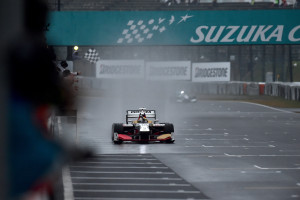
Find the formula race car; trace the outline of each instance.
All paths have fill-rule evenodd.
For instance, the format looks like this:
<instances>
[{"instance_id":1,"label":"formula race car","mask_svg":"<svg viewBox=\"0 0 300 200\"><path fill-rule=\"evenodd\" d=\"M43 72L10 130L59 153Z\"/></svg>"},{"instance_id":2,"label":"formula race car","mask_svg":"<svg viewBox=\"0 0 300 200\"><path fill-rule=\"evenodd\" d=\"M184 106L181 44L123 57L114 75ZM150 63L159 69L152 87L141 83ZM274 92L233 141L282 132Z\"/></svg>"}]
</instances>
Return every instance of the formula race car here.
<instances>
[{"instance_id":1,"label":"formula race car","mask_svg":"<svg viewBox=\"0 0 300 200\"><path fill-rule=\"evenodd\" d=\"M177 96L176 102L183 103L193 103L197 101L197 100L195 96L190 96L182 90L182 92L181 90Z\"/></svg>"},{"instance_id":2,"label":"formula race car","mask_svg":"<svg viewBox=\"0 0 300 200\"><path fill-rule=\"evenodd\" d=\"M120 123L113 123L112 128L112 141L116 144L120 144L124 141L148 142L153 141L153 142L157 141L159 142L174 143L174 129L173 124L169 123L159 123L156 118L156 114L155 110L147 110L144 108L140 108L137 110L127 110L126 119L126 124Z\"/></svg>"}]
</instances>

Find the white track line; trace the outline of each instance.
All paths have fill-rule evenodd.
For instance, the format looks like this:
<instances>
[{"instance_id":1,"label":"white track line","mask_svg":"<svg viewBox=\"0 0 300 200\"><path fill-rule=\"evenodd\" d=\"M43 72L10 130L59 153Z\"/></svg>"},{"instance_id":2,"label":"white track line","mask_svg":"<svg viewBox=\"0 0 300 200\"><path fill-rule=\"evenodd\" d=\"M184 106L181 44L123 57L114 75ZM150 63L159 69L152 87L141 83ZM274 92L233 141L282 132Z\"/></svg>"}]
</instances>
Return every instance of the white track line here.
<instances>
[{"instance_id":1,"label":"white track line","mask_svg":"<svg viewBox=\"0 0 300 200\"><path fill-rule=\"evenodd\" d=\"M154 166L146 167L128 167L120 166L122 167L111 166L107 167L97 166L70 166L73 168L85 168L100 169L168 169L168 167L158 167Z\"/></svg>"},{"instance_id":2,"label":"white track line","mask_svg":"<svg viewBox=\"0 0 300 200\"><path fill-rule=\"evenodd\" d=\"M163 172L159 171L155 172L115 172L111 171L105 172L99 172L95 171L97 172L85 171L73 171L71 170L72 173L78 173L93 174L176 174L173 172Z\"/></svg>"},{"instance_id":3,"label":"white track line","mask_svg":"<svg viewBox=\"0 0 300 200\"><path fill-rule=\"evenodd\" d=\"M127 161L157 161L157 159L149 159L145 158L137 159L132 159L128 158L130 159L122 158L118 158L120 159L114 158L108 158L110 159L105 158L102 158L98 160L107 161L118 161L122 160ZM92 159L96 160L95 158Z\"/></svg>"},{"instance_id":4,"label":"white track line","mask_svg":"<svg viewBox=\"0 0 300 200\"><path fill-rule=\"evenodd\" d=\"M269 168L261 167L257 165L254 165L254 167L259 169L266 170L300 170L300 167L290 168Z\"/></svg>"},{"instance_id":5,"label":"white track line","mask_svg":"<svg viewBox=\"0 0 300 200\"><path fill-rule=\"evenodd\" d=\"M109 198L103 197L105 198L101 197L102 198L96 197L79 197L74 199L78 200L76 199L81 200L134 200L131 198L125 198L121 197L123 198L117 197L119 198ZM206 200L202 198L201 199L189 198L182 198L178 199L172 198L172 200ZM155 200L155 198L138 198L138 200ZM166 198L161 198L158 200L170 200L170 198L164 199Z\"/></svg>"},{"instance_id":6,"label":"white track line","mask_svg":"<svg viewBox=\"0 0 300 200\"><path fill-rule=\"evenodd\" d=\"M83 161L78 163L83 164L127 164L142 165L162 165L162 163L156 163L150 162L142 163L126 162L101 162L103 161L95 162Z\"/></svg>"},{"instance_id":7,"label":"white track line","mask_svg":"<svg viewBox=\"0 0 300 200\"><path fill-rule=\"evenodd\" d=\"M272 107L260 104L256 103L247 102L243 102L241 101L240 103L250 104L259 106L274 110L287 113L292 113L294 112L279 109Z\"/></svg>"},{"instance_id":8,"label":"white track line","mask_svg":"<svg viewBox=\"0 0 300 200\"><path fill-rule=\"evenodd\" d=\"M64 199L68 200L72 200L74 199L73 192L72 180L71 179L69 168L67 166L62 169L62 175L64 191Z\"/></svg>"},{"instance_id":9,"label":"white track line","mask_svg":"<svg viewBox=\"0 0 300 200\"><path fill-rule=\"evenodd\" d=\"M103 197L105 198L101 197L102 198L96 197L79 197L74 199L83 200L132 200L132 198L122 198L124 197L120 198L121 197L115 198L109 198ZM177 199L172 198L172 200L206 200L202 198L201 199L189 198L181 198L179 199L175 198ZM153 200L156 198L138 198L138 200ZM164 199L166 198L161 198L158 200L170 200L170 198Z\"/></svg>"},{"instance_id":10,"label":"white track line","mask_svg":"<svg viewBox=\"0 0 300 200\"><path fill-rule=\"evenodd\" d=\"M192 186L189 184L178 184L174 183L162 184L156 184L158 183L150 184L134 183L73 183L73 185L99 185L103 186L101 185L120 186L130 186L128 185L133 186L169 186L167 187L174 186L185 186L183 187Z\"/></svg>"},{"instance_id":11,"label":"white track line","mask_svg":"<svg viewBox=\"0 0 300 200\"><path fill-rule=\"evenodd\" d=\"M178 178L171 178L167 177L157 178L141 178L133 177L135 178L126 177L122 178L124 177L80 177L76 176L78 177L72 177L72 179L85 179L102 180L107 180L105 179L112 180L159 180L174 181L179 180L177 181L181 181L184 179Z\"/></svg>"},{"instance_id":12,"label":"white track line","mask_svg":"<svg viewBox=\"0 0 300 200\"><path fill-rule=\"evenodd\" d=\"M73 190L76 192L88 192L105 193L109 192L112 193L153 193L151 194L160 193L173 193L171 194L177 193L194 194L198 193L196 194L202 193L199 191L194 191L176 190L94 190L90 189L92 190Z\"/></svg>"}]
</instances>

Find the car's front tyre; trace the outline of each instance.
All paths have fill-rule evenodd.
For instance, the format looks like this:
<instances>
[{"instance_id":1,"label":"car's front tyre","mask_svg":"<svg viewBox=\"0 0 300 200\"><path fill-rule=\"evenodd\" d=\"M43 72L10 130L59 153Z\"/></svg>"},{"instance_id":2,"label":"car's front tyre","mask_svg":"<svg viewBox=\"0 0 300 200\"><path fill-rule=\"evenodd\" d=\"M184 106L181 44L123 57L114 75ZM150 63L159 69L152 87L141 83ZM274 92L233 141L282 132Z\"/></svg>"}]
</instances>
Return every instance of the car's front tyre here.
<instances>
[{"instance_id":1,"label":"car's front tyre","mask_svg":"<svg viewBox=\"0 0 300 200\"><path fill-rule=\"evenodd\" d=\"M122 123L113 123L112 128L112 140L114 143L115 144L120 144L124 141L118 139L118 135L117 137L118 134L122 134L124 130L123 127Z\"/></svg>"}]
</instances>

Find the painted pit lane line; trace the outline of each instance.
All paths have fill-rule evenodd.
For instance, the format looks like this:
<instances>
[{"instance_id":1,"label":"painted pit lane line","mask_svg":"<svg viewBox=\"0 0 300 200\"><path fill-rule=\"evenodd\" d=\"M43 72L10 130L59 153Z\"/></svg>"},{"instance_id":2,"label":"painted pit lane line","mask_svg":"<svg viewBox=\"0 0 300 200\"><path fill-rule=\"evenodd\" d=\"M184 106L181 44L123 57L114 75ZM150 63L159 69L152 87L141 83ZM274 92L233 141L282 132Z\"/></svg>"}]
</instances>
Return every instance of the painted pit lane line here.
<instances>
[{"instance_id":1,"label":"painted pit lane line","mask_svg":"<svg viewBox=\"0 0 300 200\"><path fill-rule=\"evenodd\" d=\"M90 197L80 197L78 198L73 199L76 200L134 200L131 198L106 198ZM172 198L172 200L204 200L203 198L199 199L199 198ZM138 200L153 200L153 198L138 198ZM161 198L158 200L170 200L170 198Z\"/></svg>"},{"instance_id":2,"label":"painted pit lane line","mask_svg":"<svg viewBox=\"0 0 300 200\"><path fill-rule=\"evenodd\" d=\"M75 192L94 192L99 193L103 192L110 193L169 193L174 194L174 192L177 193L195 194L199 194L202 192L198 191L194 191L176 190L95 190L89 189L91 190L72 190Z\"/></svg>"},{"instance_id":3,"label":"painted pit lane line","mask_svg":"<svg viewBox=\"0 0 300 200\"><path fill-rule=\"evenodd\" d=\"M158 183L152 184L135 183L73 183L73 185L98 185L96 186L100 185L103 186L104 184L104 186L108 185L121 186L165 186L169 187L176 186L182 186L184 187L191 186L191 184L178 184L174 183L162 184L156 184Z\"/></svg>"},{"instance_id":4,"label":"painted pit lane line","mask_svg":"<svg viewBox=\"0 0 300 200\"><path fill-rule=\"evenodd\" d=\"M62 171L63 186L64 190L64 199L68 200L72 200L74 199L73 190L73 186L71 178L70 172L68 167L64 167Z\"/></svg>"},{"instance_id":5,"label":"painted pit lane line","mask_svg":"<svg viewBox=\"0 0 300 200\"><path fill-rule=\"evenodd\" d=\"M143 165L164 165L161 163L148 162L142 163L126 162L107 162L103 161L95 162L85 161L80 162L83 164L128 164Z\"/></svg>"},{"instance_id":6,"label":"painted pit lane line","mask_svg":"<svg viewBox=\"0 0 300 200\"><path fill-rule=\"evenodd\" d=\"M94 172L88 171L76 171L70 170L70 172L77 173L92 174L170 174L168 175L172 174L172 175L176 173L172 172L164 172L160 171L154 172L128 172L130 171L126 172L116 172L110 171L104 172L100 172L92 171Z\"/></svg>"},{"instance_id":7,"label":"painted pit lane line","mask_svg":"<svg viewBox=\"0 0 300 200\"><path fill-rule=\"evenodd\" d=\"M96 197L78 197L80 198L75 198L75 200L100 200L100 198ZM205 199L192 198L188 198L184 199L180 198L181 199L176 198L172 198L172 200L203 200ZM101 198L101 200L120 200L120 198ZM137 200L153 200L153 198L140 198ZM131 198L121 198L121 200L134 200ZM170 200L170 198L161 198L158 200Z\"/></svg>"},{"instance_id":8,"label":"painted pit lane line","mask_svg":"<svg viewBox=\"0 0 300 200\"><path fill-rule=\"evenodd\" d=\"M120 167L110 166L106 167L100 166L81 166L75 165L77 166L72 166L72 168L85 168L89 169L87 168L94 169L168 169L168 167L158 167L154 166L146 167Z\"/></svg>"},{"instance_id":9,"label":"painted pit lane line","mask_svg":"<svg viewBox=\"0 0 300 200\"><path fill-rule=\"evenodd\" d=\"M128 177L122 178L124 177L93 177L77 176L73 176L72 179L85 179L102 180L162 180L167 181L165 180L170 181L181 181L184 179L180 178L171 178L167 177L157 178L148 178L144 177L142 178L134 177L135 178Z\"/></svg>"},{"instance_id":10,"label":"painted pit lane line","mask_svg":"<svg viewBox=\"0 0 300 200\"><path fill-rule=\"evenodd\" d=\"M179 176L169 168L161 163L157 166L149 165L149 164L141 159L136 159L132 161L131 160L132 166L126 166L122 167L122 161L116 166L110 163L112 167L101 166L103 165L96 162L96 167L86 166L80 170L82 162L75 163L70 166L68 175L71 176L69 183L72 190L73 198L68 200L79 199L102 199L100 200L109 199L124 199L124 197L130 199L147 199L151 200L156 199L163 200L161 199L195 200L210 199L199 190ZM101 160L106 157L99 156L98 159ZM139 162L147 163L145 166L139 164L141 163ZM126 155L123 154L118 156L121 158ZM159 160L154 158L155 162L159 162ZM124 159L125 164L129 162ZM140 169L143 171L138 171L134 169ZM146 170L151 168L152 172L148 170ZM96 174L100 174L99 178ZM64 196L72 196L66 194ZM117 160L117 155L114 159Z\"/></svg>"},{"instance_id":11,"label":"painted pit lane line","mask_svg":"<svg viewBox=\"0 0 300 200\"><path fill-rule=\"evenodd\" d=\"M147 160L153 161L153 160L157 161L157 159L153 159L145 158L139 159L125 158L119 158L121 159L117 158L119 159L111 158L100 158L103 160L107 160L114 161L112 160L117 160L121 161L119 160L134 161L149 161ZM93 158L96 159L98 158Z\"/></svg>"}]
</instances>

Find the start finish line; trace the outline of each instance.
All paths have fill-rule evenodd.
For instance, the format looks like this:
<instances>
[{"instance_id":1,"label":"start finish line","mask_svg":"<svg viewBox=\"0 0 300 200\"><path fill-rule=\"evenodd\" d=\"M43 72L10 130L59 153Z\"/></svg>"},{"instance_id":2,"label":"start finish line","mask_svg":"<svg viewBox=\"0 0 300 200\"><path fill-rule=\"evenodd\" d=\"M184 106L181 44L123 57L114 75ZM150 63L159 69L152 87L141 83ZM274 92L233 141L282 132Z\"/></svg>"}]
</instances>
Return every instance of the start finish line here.
<instances>
[{"instance_id":1,"label":"start finish line","mask_svg":"<svg viewBox=\"0 0 300 200\"><path fill-rule=\"evenodd\" d=\"M73 11L51 12L48 22L50 23L49 30L46 34L49 45L60 45L64 46L73 45L92 45L96 46L105 45L236 45L267 44L300 44L300 9L293 10L253 10L201 11Z\"/></svg>"}]
</instances>

